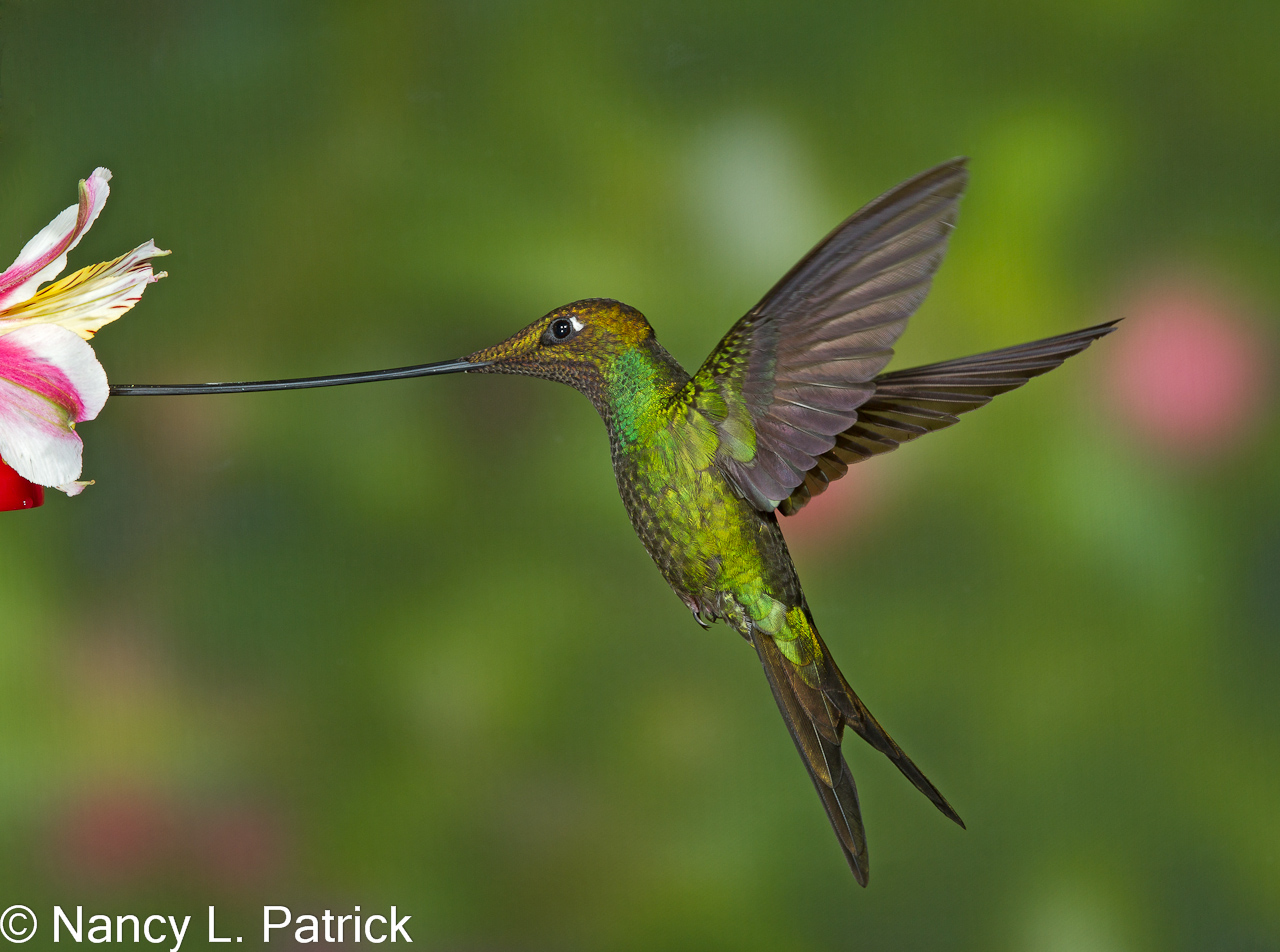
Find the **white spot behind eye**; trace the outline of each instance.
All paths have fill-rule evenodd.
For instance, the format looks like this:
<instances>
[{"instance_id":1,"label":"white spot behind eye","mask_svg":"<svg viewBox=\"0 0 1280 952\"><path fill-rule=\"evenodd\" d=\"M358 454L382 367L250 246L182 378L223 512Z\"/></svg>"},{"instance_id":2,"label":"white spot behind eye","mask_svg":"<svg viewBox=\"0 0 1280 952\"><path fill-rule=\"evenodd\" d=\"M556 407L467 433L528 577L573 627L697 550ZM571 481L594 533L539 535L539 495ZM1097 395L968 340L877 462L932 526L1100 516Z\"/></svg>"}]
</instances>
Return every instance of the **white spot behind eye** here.
<instances>
[{"instance_id":1,"label":"white spot behind eye","mask_svg":"<svg viewBox=\"0 0 1280 952\"><path fill-rule=\"evenodd\" d=\"M583 329L584 325L575 317L570 317L569 320L575 332L579 332Z\"/></svg>"}]
</instances>

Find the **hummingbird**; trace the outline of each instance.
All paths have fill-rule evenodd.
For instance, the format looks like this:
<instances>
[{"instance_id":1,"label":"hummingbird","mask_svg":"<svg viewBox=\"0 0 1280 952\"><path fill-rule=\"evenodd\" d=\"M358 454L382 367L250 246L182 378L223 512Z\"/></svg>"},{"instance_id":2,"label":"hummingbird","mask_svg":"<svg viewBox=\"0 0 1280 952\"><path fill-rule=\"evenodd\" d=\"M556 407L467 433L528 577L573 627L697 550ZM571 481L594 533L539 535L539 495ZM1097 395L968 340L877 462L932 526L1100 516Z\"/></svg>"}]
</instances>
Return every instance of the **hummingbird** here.
<instances>
[{"instance_id":1,"label":"hummingbird","mask_svg":"<svg viewBox=\"0 0 1280 952\"><path fill-rule=\"evenodd\" d=\"M849 684L818 631L778 520L794 514L855 464L957 422L960 415L1050 370L1114 329L1114 322L969 357L884 373L896 342L926 295L945 252L968 176L963 157L925 171L864 206L829 233L738 320L692 376L661 344L642 312L613 299L585 299L557 308L507 339L460 359L385 371L284 381L176 386L118 385L111 392L163 394L285 389L457 372L528 375L569 385L590 399L607 429L617 486L633 527L667 583L704 628L722 620L751 645L760 660L770 690L857 883L868 885L869 858L857 787L840 745L847 727L885 756L947 817L963 827L960 815L883 728Z\"/></svg>"}]
</instances>

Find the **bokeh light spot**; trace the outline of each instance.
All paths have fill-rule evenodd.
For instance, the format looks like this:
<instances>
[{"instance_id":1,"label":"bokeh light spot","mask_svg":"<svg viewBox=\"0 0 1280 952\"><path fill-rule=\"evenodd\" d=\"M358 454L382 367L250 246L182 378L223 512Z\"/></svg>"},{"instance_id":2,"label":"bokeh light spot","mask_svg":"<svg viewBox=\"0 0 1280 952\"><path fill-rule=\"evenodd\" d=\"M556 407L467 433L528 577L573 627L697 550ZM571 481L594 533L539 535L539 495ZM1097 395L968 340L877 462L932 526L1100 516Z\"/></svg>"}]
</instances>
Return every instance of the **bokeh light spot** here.
<instances>
[{"instance_id":1,"label":"bokeh light spot","mask_svg":"<svg viewBox=\"0 0 1280 952\"><path fill-rule=\"evenodd\" d=\"M873 506L879 498L882 480L877 471L885 465L883 460L873 460L866 463L852 465L844 476L829 485L825 492L811 498L806 506L793 516L781 518L781 523L788 546L798 554L818 553L840 542L868 517Z\"/></svg>"},{"instance_id":2,"label":"bokeh light spot","mask_svg":"<svg viewBox=\"0 0 1280 952\"><path fill-rule=\"evenodd\" d=\"M64 870L75 879L86 879L97 882L126 882L155 874L167 862L173 829L172 812L168 803L152 791L133 789L107 789L87 792L84 796L71 803L54 824L58 855Z\"/></svg>"},{"instance_id":3,"label":"bokeh light spot","mask_svg":"<svg viewBox=\"0 0 1280 952\"><path fill-rule=\"evenodd\" d=\"M225 888L234 887L263 886L279 875L284 866L285 845L281 819L268 809L250 804L234 804L229 806L196 812L189 818L189 835L195 848L195 860L197 867L208 872Z\"/></svg>"},{"instance_id":4,"label":"bokeh light spot","mask_svg":"<svg viewBox=\"0 0 1280 952\"><path fill-rule=\"evenodd\" d=\"M1241 447L1264 406L1269 386L1271 355L1266 338L1237 302L1222 290L1182 278L1164 278L1141 287L1121 310L1126 319L1107 347L1106 390L1108 402L1120 423L1146 446L1167 457L1194 463Z\"/></svg>"}]
</instances>

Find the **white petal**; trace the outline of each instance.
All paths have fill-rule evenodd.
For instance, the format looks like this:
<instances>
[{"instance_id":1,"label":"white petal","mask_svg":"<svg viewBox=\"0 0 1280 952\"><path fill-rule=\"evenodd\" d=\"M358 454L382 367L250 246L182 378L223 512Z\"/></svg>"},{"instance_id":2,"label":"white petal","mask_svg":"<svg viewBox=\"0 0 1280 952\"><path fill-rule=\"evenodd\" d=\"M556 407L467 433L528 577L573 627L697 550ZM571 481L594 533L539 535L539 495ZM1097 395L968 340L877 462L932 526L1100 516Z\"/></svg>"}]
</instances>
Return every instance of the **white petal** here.
<instances>
[{"instance_id":1,"label":"white petal","mask_svg":"<svg viewBox=\"0 0 1280 952\"><path fill-rule=\"evenodd\" d=\"M86 487L94 484L95 480L82 481L84 480L76 480L54 487L72 497L79 495Z\"/></svg>"},{"instance_id":2,"label":"white petal","mask_svg":"<svg viewBox=\"0 0 1280 952\"><path fill-rule=\"evenodd\" d=\"M108 196L111 173L106 168L97 168L88 179L81 182L79 202L63 211L26 244L13 263L0 277L0 309L9 308L31 297L42 283L52 280L66 267L66 253L76 246L101 211Z\"/></svg>"},{"instance_id":3,"label":"white petal","mask_svg":"<svg viewBox=\"0 0 1280 952\"><path fill-rule=\"evenodd\" d=\"M42 289L34 297L0 313L0 336L32 323L54 323L72 330L87 340L101 327L123 315L136 304L147 285L165 276L165 272L153 273L149 258L169 254L149 242L116 259L84 268Z\"/></svg>"},{"instance_id":4,"label":"white petal","mask_svg":"<svg viewBox=\"0 0 1280 952\"><path fill-rule=\"evenodd\" d=\"M73 424L96 417L108 395L107 378L91 347L71 331L54 325L38 324L18 329L0 338L0 457L27 480L48 486L64 487L80 476L82 445Z\"/></svg>"}]
</instances>

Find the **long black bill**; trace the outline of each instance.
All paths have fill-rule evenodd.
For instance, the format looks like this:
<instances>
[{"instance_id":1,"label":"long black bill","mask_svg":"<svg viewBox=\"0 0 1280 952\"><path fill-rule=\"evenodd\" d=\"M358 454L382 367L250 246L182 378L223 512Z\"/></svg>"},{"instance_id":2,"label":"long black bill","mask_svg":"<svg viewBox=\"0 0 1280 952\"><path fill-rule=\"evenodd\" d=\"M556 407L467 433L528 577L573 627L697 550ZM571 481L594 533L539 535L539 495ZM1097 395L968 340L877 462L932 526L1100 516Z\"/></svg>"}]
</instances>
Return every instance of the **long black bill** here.
<instances>
[{"instance_id":1,"label":"long black bill","mask_svg":"<svg viewBox=\"0 0 1280 952\"><path fill-rule=\"evenodd\" d=\"M260 381L171 385L143 384L119 384L110 386L111 396L138 395L166 396L223 393L239 393L317 388L462 372L486 367L490 362L476 362L460 359L404 367L337 375Z\"/></svg>"}]
</instances>

